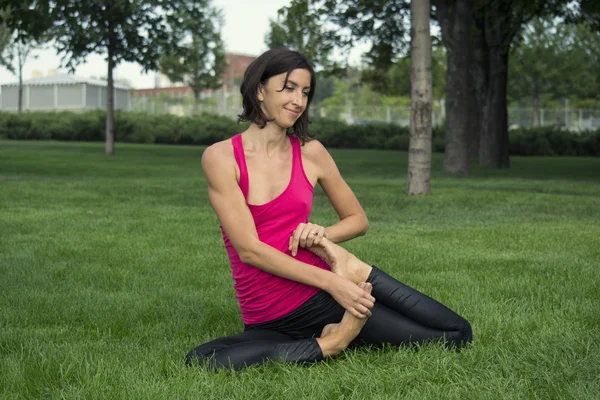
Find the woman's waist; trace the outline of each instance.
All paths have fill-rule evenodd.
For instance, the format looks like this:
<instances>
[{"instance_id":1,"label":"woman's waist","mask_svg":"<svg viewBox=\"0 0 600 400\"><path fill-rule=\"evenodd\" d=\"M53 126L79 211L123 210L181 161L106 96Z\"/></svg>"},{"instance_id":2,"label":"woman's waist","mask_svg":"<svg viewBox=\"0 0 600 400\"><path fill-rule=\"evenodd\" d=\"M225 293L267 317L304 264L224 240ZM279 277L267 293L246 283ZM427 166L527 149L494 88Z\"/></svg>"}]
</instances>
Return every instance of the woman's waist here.
<instances>
[{"instance_id":1,"label":"woman's waist","mask_svg":"<svg viewBox=\"0 0 600 400\"><path fill-rule=\"evenodd\" d=\"M234 286L238 295L245 297L267 297L272 293L276 293L298 284L298 282L287 279L273 273L268 272L256 266L245 263L241 260L234 248L231 246L228 251L232 273L232 277L235 282ZM294 259L303 263L308 264L320 269L330 270L329 266L326 262L316 255L305 249L300 248L297 253ZM291 253L286 249L285 253L291 257Z\"/></svg>"}]
</instances>

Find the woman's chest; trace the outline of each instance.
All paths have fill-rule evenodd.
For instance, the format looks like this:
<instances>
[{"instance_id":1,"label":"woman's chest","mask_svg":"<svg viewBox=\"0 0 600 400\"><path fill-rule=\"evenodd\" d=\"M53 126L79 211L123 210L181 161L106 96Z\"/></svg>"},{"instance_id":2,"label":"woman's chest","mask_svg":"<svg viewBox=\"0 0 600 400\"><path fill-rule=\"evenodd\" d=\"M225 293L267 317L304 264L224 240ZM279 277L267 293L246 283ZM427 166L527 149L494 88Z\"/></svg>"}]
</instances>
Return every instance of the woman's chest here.
<instances>
[{"instance_id":1,"label":"woman's chest","mask_svg":"<svg viewBox=\"0 0 600 400\"><path fill-rule=\"evenodd\" d=\"M246 161L249 187L247 200L249 204L260 205L268 203L276 199L287 192L293 192L294 196L298 194L299 187L303 190L307 188L306 182L307 178L312 188L318 179L314 176L312 180L305 170L312 170L310 163L302 160L298 160L294 163L293 157L279 157L270 159L263 157L257 157L250 155L246 155Z\"/></svg>"},{"instance_id":2,"label":"woman's chest","mask_svg":"<svg viewBox=\"0 0 600 400\"><path fill-rule=\"evenodd\" d=\"M249 158L247 162L249 188L248 199L249 204L262 204L267 203L275 199L285 191L291 181L293 169L291 160L287 163L283 160L263 160Z\"/></svg>"}]
</instances>

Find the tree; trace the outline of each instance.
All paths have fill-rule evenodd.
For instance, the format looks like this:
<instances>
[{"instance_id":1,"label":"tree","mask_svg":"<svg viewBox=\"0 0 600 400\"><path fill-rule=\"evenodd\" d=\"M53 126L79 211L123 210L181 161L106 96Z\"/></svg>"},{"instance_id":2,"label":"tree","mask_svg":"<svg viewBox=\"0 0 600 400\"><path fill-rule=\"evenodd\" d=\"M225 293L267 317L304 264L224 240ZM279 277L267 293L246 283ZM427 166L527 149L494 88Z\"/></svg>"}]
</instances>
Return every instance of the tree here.
<instances>
[{"instance_id":1,"label":"tree","mask_svg":"<svg viewBox=\"0 0 600 400\"><path fill-rule=\"evenodd\" d=\"M372 69L363 70L362 73L363 82L370 84L377 92L384 95L393 97L398 96L405 96L410 97L411 93L411 57L408 55L399 58L391 64L383 76ZM447 73L446 56L444 49L439 46L432 46L432 95L434 100L444 100L446 93L446 77Z\"/></svg>"},{"instance_id":2,"label":"tree","mask_svg":"<svg viewBox=\"0 0 600 400\"><path fill-rule=\"evenodd\" d=\"M447 53L446 113L447 111L446 123L444 163L444 169L449 172L466 174L469 170L468 136L469 114L469 74L470 32L472 16L472 0L433 0L432 4L436 6L436 16L441 28L442 36Z\"/></svg>"},{"instance_id":3,"label":"tree","mask_svg":"<svg viewBox=\"0 0 600 400\"><path fill-rule=\"evenodd\" d=\"M585 26L579 25L574 26L565 24L552 17L546 19L536 18L522 31L520 43L511 50L512 61L509 70L509 92L511 97L515 99L530 99L533 109L532 118L534 126L539 126L539 113L542 97L545 95L553 99L559 99L572 95L576 95L580 97L592 97L600 88L597 84L597 73L593 70L598 68L599 45L600 41L597 34L588 30Z\"/></svg>"},{"instance_id":4,"label":"tree","mask_svg":"<svg viewBox=\"0 0 600 400\"><path fill-rule=\"evenodd\" d=\"M9 42L4 48L4 52L0 59L0 63L4 66L14 75L18 78L18 112L21 113L23 105L23 68L28 59L32 56L32 51L36 49L39 45L31 39L23 36L17 30L13 35ZM35 59L37 56L33 56Z\"/></svg>"},{"instance_id":5,"label":"tree","mask_svg":"<svg viewBox=\"0 0 600 400\"><path fill-rule=\"evenodd\" d=\"M371 68L381 74L385 73L392 62L396 60L399 55L405 55L409 52L411 40L409 33L411 25L411 0L374 0L370 1L356 0L328 0L318 6L314 0L315 8L320 7L329 17L328 22L335 24L338 32L338 45L346 49L356 41L366 41L371 43L371 47L364 57Z\"/></svg>"},{"instance_id":6,"label":"tree","mask_svg":"<svg viewBox=\"0 0 600 400\"><path fill-rule=\"evenodd\" d=\"M105 54L107 62L107 90L106 135L105 151L107 155L114 155L115 124L114 119L114 90L113 69L121 62L136 62L142 66L143 71L156 70L159 57L168 40L170 30L166 22L166 16L179 4L175 1L166 2L159 0L56 0L42 3L47 6L53 22L53 34L58 52L63 53L67 61L66 66L72 70L90 54Z\"/></svg>"},{"instance_id":7,"label":"tree","mask_svg":"<svg viewBox=\"0 0 600 400\"><path fill-rule=\"evenodd\" d=\"M364 74L365 81L371 82L376 90L389 95L391 91L398 89L397 95L407 91L408 78L394 81L394 78L401 78L411 60L408 57L413 55L405 45L410 42L407 38L411 2L407 0L376 0L367 2L358 0L329 0L327 1L311 1L312 9L320 10L329 16L329 23L335 24L338 38L347 38L336 43L341 47L347 46L354 40L362 40L371 42L372 46L365 56L370 68ZM449 154L454 154L457 150L466 149L466 139L462 138L462 146L454 146L455 136L463 135L466 130L463 116L469 108L464 105L465 101L455 101L456 94L462 93L460 86L466 86L468 71L466 58L455 55L462 39L469 34L469 25L455 23L454 28L445 30L447 37L456 30L463 36L452 40L454 46L447 51L448 68L459 73L452 76L449 71L447 80L449 89L447 101L453 114L446 116L450 125L447 136ZM453 172L468 170L468 158L465 150L461 154L448 158L455 161L445 163L447 169ZM444 9L452 18L465 20L470 17L468 5L470 0L460 0L464 9L458 12L450 11L449 3ZM439 1L444 4L453 2ZM292 4L296 3L301 0L294 0ZM436 89L441 86L446 85L436 85Z\"/></svg>"},{"instance_id":8,"label":"tree","mask_svg":"<svg viewBox=\"0 0 600 400\"><path fill-rule=\"evenodd\" d=\"M480 163L491 168L505 168L509 167L508 142L507 96L508 68L508 53L514 38L526 23L536 16L556 12L567 3L563 0L460 0L454 1L436 0L436 15L442 28L442 33L448 52L448 72L447 117L445 164L446 170L453 171L452 165L460 167L454 171L465 172L468 168L468 157L478 151Z\"/></svg>"},{"instance_id":9,"label":"tree","mask_svg":"<svg viewBox=\"0 0 600 400\"><path fill-rule=\"evenodd\" d=\"M483 125L483 108L486 98L489 70L487 48L484 38L483 31L483 26L479 24L482 21L481 10L473 8L473 22L471 26L469 57L469 100L468 107L469 111L468 138L468 153L471 158L479 158L480 138Z\"/></svg>"},{"instance_id":10,"label":"tree","mask_svg":"<svg viewBox=\"0 0 600 400\"><path fill-rule=\"evenodd\" d=\"M0 65L5 66L5 67L10 64L4 57L4 51L10 42L13 32L12 28L8 25L7 21L12 13L12 10L9 8L2 8L0 11Z\"/></svg>"},{"instance_id":11,"label":"tree","mask_svg":"<svg viewBox=\"0 0 600 400\"><path fill-rule=\"evenodd\" d=\"M47 2L36 0L2 0L0 3L0 25L9 30L11 33L18 29L22 35L26 35L34 40L36 40L43 36L52 24L51 18L48 12Z\"/></svg>"},{"instance_id":12,"label":"tree","mask_svg":"<svg viewBox=\"0 0 600 400\"><path fill-rule=\"evenodd\" d=\"M224 46L221 38L220 29L222 22L221 12L210 5L210 0L195 1L189 0L182 0L183 5L175 14L170 17L174 41L177 45L160 59L160 69L172 82L182 82L191 88L194 94L194 110L197 114L201 90L206 89L217 89L222 86L222 78L226 65Z\"/></svg>"},{"instance_id":13,"label":"tree","mask_svg":"<svg viewBox=\"0 0 600 400\"><path fill-rule=\"evenodd\" d=\"M431 43L429 20L430 5L429 0L412 0L411 5L411 114L407 190L408 195L428 194L430 190L431 146L431 140L432 126L431 122L432 108Z\"/></svg>"},{"instance_id":14,"label":"tree","mask_svg":"<svg viewBox=\"0 0 600 400\"><path fill-rule=\"evenodd\" d=\"M508 66L510 48L513 41L522 28L533 18L540 15L555 15L564 9L568 1L562 0L514 0L510 1L492 0L475 0L474 17L476 30L480 36L476 41L481 48L477 50L483 58L479 73L474 74L475 84L478 92L479 104L483 104L480 134L479 156L480 164L492 168L509 168L507 100Z\"/></svg>"},{"instance_id":15,"label":"tree","mask_svg":"<svg viewBox=\"0 0 600 400\"><path fill-rule=\"evenodd\" d=\"M327 24L334 24L337 29L328 29L336 33L329 36L322 35L334 45L343 49L348 49L355 39L371 41L372 45L365 57L374 76L387 74L390 64L395 61L398 54L407 53L407 26L411 26L411 55L414 56L411 76L413 103L411 107L411 136L409 148L409 164L407 194L429 194L429 183L431 156L431 114L432 110L431 95L431 40L429 29L430 1L426 0L409 2L405 0L375 0L367 2L359 0L349 1L345 0L293 0L289 9L298 10L298 14L315 12L320 16L327 15ZM320 21L316 17L311 22ZM316 24L322 29L324 24ZM410 15L411 24L407 24Z\"/></svg>"},{"instance_id":16,"label":"tree","mask_svg":"<svg viewBox=\"0 0 600 400\"><path fill-rule=\"evenodd\" d=\"M10 71L14 75L18 78L19 82L18 87L18 112L21 113L23 105L23 69L26 62L32 55L32 51L39 47L40 43L44 41L43 32L39 27L45 25L42 21L36 29L31 28L29 19L28 1L7 6L0 10L0 64ZM13 18L18 15L20 18Z\"/></svg>"},{"instance_id":17,"label":"tree","mask_svg":"<svg viewBox=\"0 0 600 400\"><path fill-rule=\"evenodd\" d=\"M507 77L509 49L515 36L528 21L535 16L562 11L569 0L460 0L450 1L434 0L439 7L432 15L440 20L442 27L448 59L447 121L451 124L446 132L449 154L445 155L445 165L448 170L463 172L468 168L468 154L475 149L464 142L479 140L478 153L481 164L493 168L508 168ZM311 10L319 10L329 16L328 24L333 25L339 37L370 41L372 46L366 57L376 76L382 76L391 64L400 56L406 55L405 41L409 0L293 0L292 4L298 2L309 2ZM593 3L585 10L593 14L598 7L591 0L578 0L582 3ZM479 132L479 135L465 135L465 130ZM471 39L469 53L465 49L464 43L469 43L468 35ZM347 46L352 40L341 40L341 46ZM465 89L465 71L471 72L466 75L468 84ZM465 114L464 109L474 111Z\"/></svg>"},{"instance_id":18,"label":"tree","mask_svg":"<svg viewBox=\"0 0 600 400\"><path fill-rule=\"evenodd\" d=\"M565 10L564 14L568 23L583 24L588 25L591 30L600 33L600 3L596 0L577 0Z\"/></svg>"},{"instance_id":19,"label":"tree","mask_svg":"<svg viewBox=\"0 0 600 400\"><path fill-rule=\"evenodd\" d=\"M317 84L314 95L313 94L312 104L317 105L327 98L333 95L334 90L335 78L326 74L320 72L316 72L316 76Z\"/></svg>"},{"instance_id":20,"label":"tree","mask_svg":"<svg viewBox=\"0 0 600 400\"><path fill-rule=\"evenodd\" d=\"M365 92L360 81L360 71L352 67L348 67L345 72L344 76L337 77L333 76L326 78L331 80L332 85L331 90L331 94L320 102L319 109L321 116L350 119L354 113L354 107L361 108L369 103L365 103ZM320 85L320 81L317 81L317 90Z\"/></svg>"},{"instance_id":21,"label":"tree","mask_svg":"<svg viewBox=\"0 0 600 400\"><path fill-rule=\"evenodd\" d=\"M278 16L276 21L270 20L270 28L265 37L265 44L271 49L283 46L300 52L304 55L319 68L330 72L339 69L339 64L332 62L330 57L335 45L340 43L341 38L336 32L325 29L326 15L321 8L310 8L310 0L296 0L289 5L278 10Z\"/></svg>"}]
</instances>

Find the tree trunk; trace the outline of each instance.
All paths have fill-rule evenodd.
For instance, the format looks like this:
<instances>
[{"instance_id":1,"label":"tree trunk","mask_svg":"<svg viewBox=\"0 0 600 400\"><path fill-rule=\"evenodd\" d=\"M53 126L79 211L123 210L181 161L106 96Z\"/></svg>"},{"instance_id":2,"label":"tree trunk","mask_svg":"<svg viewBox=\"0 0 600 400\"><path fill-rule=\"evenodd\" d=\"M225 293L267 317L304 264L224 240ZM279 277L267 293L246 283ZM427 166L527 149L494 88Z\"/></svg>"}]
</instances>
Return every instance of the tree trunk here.
<instances>
[{"instance_id":1,"label":"tree trunk","mask_svg":"<svg viewBox=\"0 0 600 400\"><path fill-rule=\"evenodd\" d=\"M200 92L201 91L196 88L193 88L194 96L194 106L193 113L194 115L198 115L199 113L199 108Z\"/></svg>"},{"instance_id":2,"label":"tree trunk","mask_svg":"<svg viewBox=\"0 0 600 400\"><path fill-rule=\"evenodd\" d=\"M484 34L484 17L480 9L473 13L475 22L471 37L470 65L469 70L471 77L471 82L473 89L473 97L470 101L474 104L470 119L470 123L473 128L469 141L469 154L474 157L479 157L480 140L482 135L487 129L483 119L483 111L487 95L489 82L488 51L487 45Z\"/></svg>"},{"instance_id":3,"label":"tree trunk","mask_svg":"<svg viewBox=\"0 0 600 400\"><path fill-rule=\"evenodd\" d=\"M22 113L23 103L23 63L22 50L20 40L17 44L17 51L18 73L19 82L18 91L18 113Z\"/></svg>"},{"instance_id":4,"label":"tree trunk","mask_svg":"<svg viewBox=\"0 0 600 400\"><path fill-rule=\"evenodd\" d=\"M481 133L480 150L480 164L492 168L509 168L508 143L507 92L508 66L508 57L510 45L510 28L509 24L511 9L505 4L499 1L493 1L486 4L484 8L484 35L487 46L488 64L488 88L483 111L483 123L485 127Z\"/></svg>"},{"instance_id":5,"label":"tree trunk","mask_svg":"<svg viewBox=\"0 0 600 400\"><path fill-rule=\"evenodd\" d=\"M469 159L478 158L481 126L482 122L482 109L481 104L477 100L476 88L475 85L474 78L469 72L468 110L469 110L468 116L467 133L467 151Z\"/></svg>"},{"instance_id":6,"label":"tree trunk","mask_svg":"<svg viewBox=\"0 0 600 400\"><path fill-rule=\"evenodd\" d=\"M107 83L107 96L106 119L105 149L105 155L114 155L115 126L114 109L114 84L113 80L114 58L111 46L108 47L108 60Z\"/></svg>"},{"instance_id":7,"label":"tree trunk","mask_svg":"<svg viewBox=\"0 0 600 400\"><path fill-rule=\"evenodd\" d=\"M485 49L483 45L483 38L475 23L472 27L470 40L469 59L469 75L468 80L469 84L468 101L469 116L467 130L467 145L469 158L478 158L479 154L479 150L480 134L482 126L482 106L485 95L487 89L486 76L483 60L485 56Z\"/></svg>"},{"instance_id":8,"label":"tree trunk","mask_svg":"<svg viewBox=\"0 0 600 400\"><path fill-rule=\"evenodd\" d=\"M22 67L23 66L19 65L19 77L18 98L18 113L22 113L23 103L23 80L22 75L23 77L22 71Z\"/></svg>"},{"instance_id":9,"label":"tree trunk","mask_svg":"<svg viewBox=\"0 0 600 400\"><path fill-rule=\"evenodd\" d=\"M507 93L508 54L501 51L499 47L494 47L489 49L489 58L490 78L488 90L484 107L483 122L487 128L482 132L480 146L480 161L481 165L491 168L509 168L508 142Z\"/></svg>"},{"instance_id":10,"label":"tree trunk","mask_svg":"<svg viewBox=\"0 0 600 400\"><path fill-rule=\"evenodd\" d=\"M447 114L446 123L444 165L445 172L468 174L469 166L467 131L469 124L469 53L470 31L472 20L471 0L458 0L451 6L444 0L435 2L442 30L442 36L447 52L447 66L446 109Z\"/></svg>"},{"instance_id":11,"label":"tree trunk","mask_svg":"<svg viewBox=\"0 0 600 400\"><path fill-rule=\"evenodd\" d=\"M432 106L431 41L429 20L430 12L430 0L411 0L411 101L410 134L408 164L407 195L427 195L430 191L430 178L431 162Z\"/></svg>"},{"instance_id":12,"label":"tree trunk","mask_svg":"<svg viewBox=\"0 0 600 400\"><path fill-rule=\"evenodd\" d=\"M540 99L541 95L540 92L539 87L536 80L534 80L534 89L532 98L533 102L533 113L532 117L533 123L533 127L535 128L539 127L539 117Z\"/></svg>"},{"instance_id":13,"label":"tree trunk","mask_svg":"<svg viewBox=\"0 0 600 400\"><path fill-rule=\"evenodd\" d=\"M376 100L375 96L372 96L371 106L372 104L371 113L371 120L373 121L377 120L376 101Z\"/></svg>"}]
</instances>

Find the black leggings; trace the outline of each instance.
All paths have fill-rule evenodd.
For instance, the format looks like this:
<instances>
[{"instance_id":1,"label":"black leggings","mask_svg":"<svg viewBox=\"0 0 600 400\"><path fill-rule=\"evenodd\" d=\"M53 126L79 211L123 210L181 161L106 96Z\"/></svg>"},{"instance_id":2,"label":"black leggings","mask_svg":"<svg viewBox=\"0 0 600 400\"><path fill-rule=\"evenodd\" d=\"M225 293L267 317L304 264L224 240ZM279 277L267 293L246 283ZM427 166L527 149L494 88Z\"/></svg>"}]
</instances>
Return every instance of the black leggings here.
<instances>
[{"instance_id":1,"label":"black leggings","mask_svg":"<svg viewBox=\"0 0 600 400\"><path fill-rule=\"evenodd\" d=\"M281 318L263 324L247 325L243 333L214 340L197 347L186 356L186 364L206 363L212 369L240 369L251 365L277 361L303 363L311 363L323 360L323 354L315 338L319 337L324 326L328 324L340 322L345 311L328 293L321 291L296 310ZM459 348L472 341L472 332L470 323L442 304L396 280L374 266L367 280L373 285L372 294L376 300L371 316L350 347L370 345L379 346L386 344L397 345L417 344L435 341L443 341L448 347Z\"/></svg>"}]
</instances>

